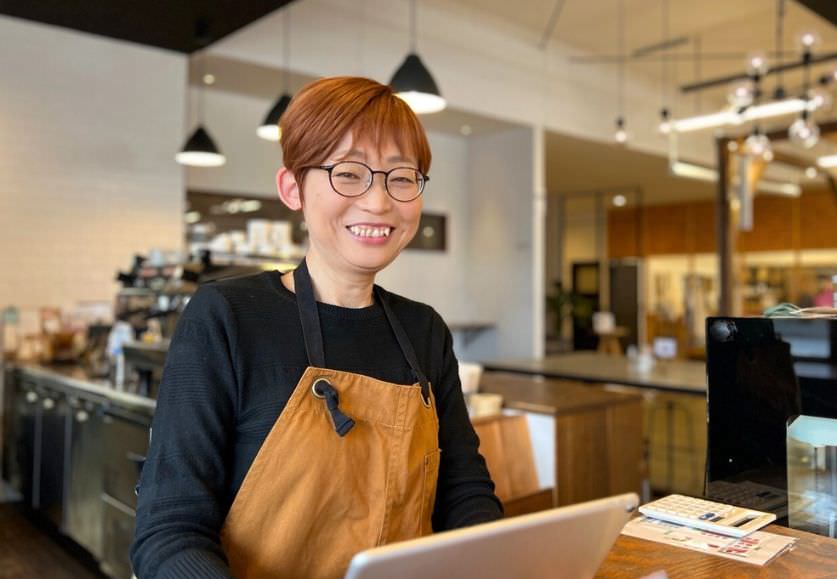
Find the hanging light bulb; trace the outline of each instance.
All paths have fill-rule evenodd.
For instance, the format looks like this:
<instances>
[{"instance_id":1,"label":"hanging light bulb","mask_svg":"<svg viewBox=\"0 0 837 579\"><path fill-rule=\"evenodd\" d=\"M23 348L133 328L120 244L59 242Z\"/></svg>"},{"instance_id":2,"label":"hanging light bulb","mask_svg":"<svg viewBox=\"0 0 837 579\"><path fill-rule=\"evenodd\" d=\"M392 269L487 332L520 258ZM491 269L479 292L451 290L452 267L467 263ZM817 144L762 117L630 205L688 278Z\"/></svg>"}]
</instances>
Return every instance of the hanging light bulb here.
<instances>
[{"instance_id":1,"label":"hanging light bulb","mask_svg":"<svg viewBox=\"0 0 837 579\"><path fill-rule=\"evenodd\" d=\"M755 76L762 77L768 70L768 63L765 54L760 52L749 54L747 65L747 71L750 76Z\"/></svg>"},{"instance_id":2,"label":"hanging light bulb","mask_svg":"<svg viewBox=\"0 0 837 579\"><path fill-rule=\"evenodd\" d=\"M825 86L820 86L809 90L807 94L808 102L808 110L822 109L826 111L830 111L832 107L833 101L831 93Z\"/></svg>"},{"instance_id":3,"label":"hanging light bulb","mask_svg":"<svg viewBox=\"0 0 837 579\"><path fill-rule=\"evenodd\" d=\"M615 142L622 144L626 142L628 137L627 133L625 129L625 123L624 118L620 116L616 120L616 131L614 135Z\"/></svg>"},{"instance_id":4,"label":"hanging light bulb","mask_svg":"<svg viewBox=\"0 0 837 579\"><path fill-rule=\"evenodd\" d=\"M801 52L811 51L820 41L819 35L815 32L811 31L805 31L798 35L796 39L796 42Z\"/></svg>"},{"instance_id":5,"label":"hanging light bulb","mask_svg":"<svg viewBox=\"0 0 837 579\"><path fill-rule=\"evenodd\" d=\"M660 112L661 121L658 130L663 134L670 134L672 127L670 116L670 112L668 108L663 108Z\"/></svg>"},{"instance_id":6,"label":"hanging light bulb","mask_svg":"<svg viewBox=\"0 0 837 579\"><path fill-rule=\"evenodd\" d=\"M727 100L730 105L737 109L739 109L751 105L753 101L753 89L750 81L739 81L732 85L729 92L727 94Z\"/></svg>"},{"instance_id":7,"label":"hanging light bulb","mask_svg":"<svg viewBox=\"0 0 837 579\"><path fill-rule=\"evenodd\" d=\"M790 127L788 132L790 140L795 144L807 148L811 148L815 146L819 139L820 130L816 123L811 119L808 111L804 110L801 115Z\"/></svg>"},{"instance_id":8,"label":"hanging light bulb","mask_svg":"<svg viewBox=\"0 0 837 579\"><path fill-rule=\"evenodd\" d=\"M765 158L766 156L772 158L772 150L770 141L766 135L761 132L759 128L755 128L745 141L744 146L744 151L751 156Z\"/></svg>"}]
</instances>

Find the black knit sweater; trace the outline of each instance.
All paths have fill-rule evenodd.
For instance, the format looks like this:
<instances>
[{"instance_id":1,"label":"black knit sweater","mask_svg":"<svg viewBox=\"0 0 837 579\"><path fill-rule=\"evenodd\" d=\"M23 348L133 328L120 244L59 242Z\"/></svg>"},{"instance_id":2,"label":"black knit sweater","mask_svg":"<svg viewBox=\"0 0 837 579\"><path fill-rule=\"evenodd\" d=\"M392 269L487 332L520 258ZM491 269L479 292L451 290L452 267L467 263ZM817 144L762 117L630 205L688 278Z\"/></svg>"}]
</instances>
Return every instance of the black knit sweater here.
<instances>
[{"instance_id":1,"label":"black knit sweater","mask_svg":"<svg viewBox=\"0 0 837 579\"><path fill-rule=\"evenodd\" d=\"M140 482L135 539L130 551L135 574L141 579L164 578L231 578L219 541L219 533L228 510L254 458L308 364L295 295L283 286L276 271L201 286L183 313L170 346L153 420L151 444ZM501 518L502 513L465 408L449 330L433 308L390 293L393 312L403 326L433 387L439 419L439 446L443 449L433 521L434 530L445 530ZM410 384L416 382L379 304L353 309L318 303L327 366L395 383Z\"/></svg>"}]
</instances>

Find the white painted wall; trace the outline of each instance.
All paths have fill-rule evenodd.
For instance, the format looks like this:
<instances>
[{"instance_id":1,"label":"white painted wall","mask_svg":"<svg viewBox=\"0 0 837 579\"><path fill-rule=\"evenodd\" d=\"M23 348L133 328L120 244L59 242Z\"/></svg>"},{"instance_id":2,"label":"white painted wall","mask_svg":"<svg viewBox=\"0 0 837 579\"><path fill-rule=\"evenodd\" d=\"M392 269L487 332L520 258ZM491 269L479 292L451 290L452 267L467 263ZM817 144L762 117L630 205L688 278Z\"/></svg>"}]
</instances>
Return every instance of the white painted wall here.
<instances>
[{"instance_id":1,"label":"white painted wall","mask_svg":"<svg viewBox=\"0 0 837 579\"><path fill-rule=\"evenodd\" d=\"M200 91L192 87L189 91L192 112L196 110L199 99L203 97L204 113L204 125L227 160L225 166L209 168L188 167L186 171L187 186L190 190L246 194L271 197L275 196L275 174L282 162L281 149L278 143L268 142L256 136L256 130L273 103L266 100L223 91L206 89L201 97ZM194 128L198 122L193 113L189 125Z\"/></svg>"},{"instance_id":2,"label":"white painted wall","mask_svg":"<svg viewBox=\"0 0 837 579\"><path fill-rule=\"evenodd\" d=\"M431 177L424 195L424 212L441 213L447 215L447 248L445 252L417 250L405 250L398 259L378 276L378 283L392 291L431 305L450 323L471 321L473 315L467 290L468 262L469 214L473 196L469 193L466 169L468 158L468 139L434 133L428 134L433 156L432 165L429 173Z\"/></svg>"},{"instance_id":3,"label":"white painted wall","mask_svg":"<svg viewBox=\"0 0 837 579\"><path fill-rule=\"evenodd\" d=\"M180 248L182 236L183 174L173 157L183 140L183 101L187 64L183 55L0 16L0 213L0 305L13 304L24 307L70 305L80 300L112 300L118 286L113 281L116 271L129 265L133 254L151 247Z\"/></svg>"},{"instance_id":4,"label":"white painted wall","mask_svg":"<svg viewBox=\"0 0 837 579\"><path fill-rule=\"evenodd\" d=\"M573 196L567 198L565 202L564 227L564 241L561 278L564 282L564 289L572 289L572 263L577 262L588 262L600 260L605 258L606 247L600 247L600 229L606 227L605 216L601 215L595 196Z\"/></svg>"},{"instance_id":5,"label":"white painted wall","mask_svg":"<svg viewBox=\"0 0 837 579\"><path fill-rule=\"evenodd\" d=\"M534 295L542 295L542 284L534 270L543 262L536 263L533 257L537 252L533 245L540 235L537 230L543 226L537 216L535 200L537 188L533 168L537 143L532 129L518 129L492 135L469 139L468 186L472 202L470 209L468 261L466 265L466 289L475 319L496 322L497 330L473 342L467 352L459 353L463 358L482 360L498 357L533 357L542 350L543 304L535 303Z\"/></svg>"}]
</instances>

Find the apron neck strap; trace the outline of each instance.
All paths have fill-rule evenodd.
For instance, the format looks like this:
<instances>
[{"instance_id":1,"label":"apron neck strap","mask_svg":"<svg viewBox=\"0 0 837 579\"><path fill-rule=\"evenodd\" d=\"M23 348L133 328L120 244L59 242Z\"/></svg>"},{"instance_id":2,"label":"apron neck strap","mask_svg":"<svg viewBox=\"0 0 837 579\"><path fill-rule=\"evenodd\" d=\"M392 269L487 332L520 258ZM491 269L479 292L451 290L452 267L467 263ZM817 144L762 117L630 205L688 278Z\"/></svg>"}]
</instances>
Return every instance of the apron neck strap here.
<instances>
[{"instance_id":1,"label":"apron neck strap","mask_svg":"<svg viewBox=\"0 0 837 579\"><path fill-rule=\"evenodd\" d=\"M318 311L312 283L305 258L293 272L296 297L303 333L304 342L309 364L316 367L325 368L325 361L324 348Z\"/></svg>"},{"instance_id":2,"label":"apron neck strap","mask_svg":"<svg viewBox=\"0 0 837 579\"><path fill-rule=\"evenodd\" d=\"M416 381L420 383L423 397L425 403L429 403L429 382L419 365L414 349L401 324L396 317L390 306L388 292L375 284L374 292L382 307L389 324L393 331L400 348L414 374Z\"/></svg>"},{"instance_id":3,"label":"apron neck strap","mask_svg":"<svg viewBox=\"0 0 837 579\"><path fill-rule=\"evenodd\" d=\"M305 258L293 272L298 309L301 321L306 352L310 365L322 368L326 367L323 341L320 321L312 283ZM373 291L376 298L382 307L388 322L395 335L398 344L404 356L412 370L416 381L420 383L423 397L426 403L429 403L429 382L420 367L414 349L401 324L393 313L389 303L388 293L375 284Z\"/></svg>"}]
</instances>

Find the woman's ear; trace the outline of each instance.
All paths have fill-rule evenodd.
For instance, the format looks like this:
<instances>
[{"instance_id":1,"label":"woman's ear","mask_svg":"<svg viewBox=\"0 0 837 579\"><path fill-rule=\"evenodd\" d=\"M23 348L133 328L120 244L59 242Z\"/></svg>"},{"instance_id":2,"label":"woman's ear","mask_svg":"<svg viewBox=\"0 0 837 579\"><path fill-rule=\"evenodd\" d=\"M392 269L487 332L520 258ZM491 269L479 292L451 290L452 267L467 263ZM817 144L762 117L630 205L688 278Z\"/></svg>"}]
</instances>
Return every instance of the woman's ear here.
<instances>
[{"instance_id":1,"label":"woman's ear","mask_svg":"<svg viewBox=\"0 0 837 579\"><path fill-rule=\"evenodd\" d=\"M294 211L301 210L303 206L302 193L295 177L287 168L283 166L278 171L276 175L276 184L279 197L282 202L290 209Z\"/></svg>"}]
</instances>

